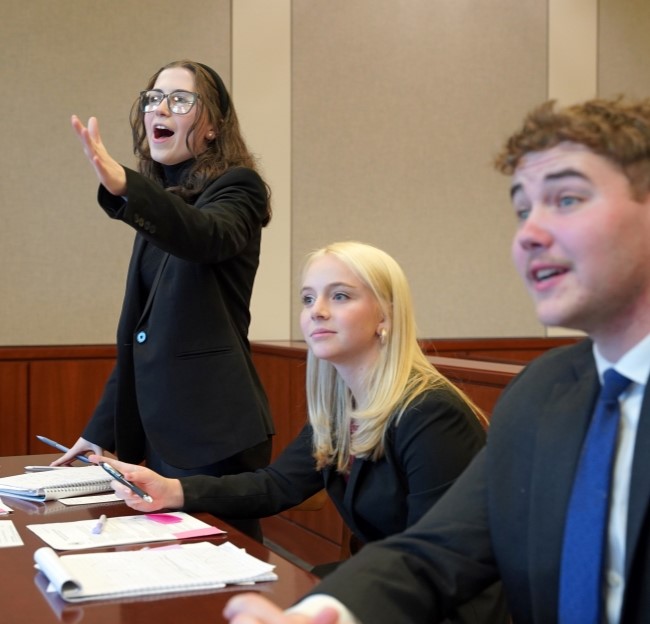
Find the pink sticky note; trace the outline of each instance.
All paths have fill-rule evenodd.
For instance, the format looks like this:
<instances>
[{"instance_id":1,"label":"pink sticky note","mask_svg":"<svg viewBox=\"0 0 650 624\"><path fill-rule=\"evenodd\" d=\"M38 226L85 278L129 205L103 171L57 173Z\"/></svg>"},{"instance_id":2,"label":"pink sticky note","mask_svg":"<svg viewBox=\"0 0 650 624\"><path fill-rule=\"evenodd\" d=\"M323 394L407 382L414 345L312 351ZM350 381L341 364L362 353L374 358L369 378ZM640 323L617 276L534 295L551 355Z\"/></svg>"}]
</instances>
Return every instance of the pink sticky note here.
<instances>
[{"instance_id":1,"label":"pink sticky note","mask_svg":"<svg viewBox=\"0 0 650 624\"><path fill-rule=\"evenodd\" d=\"M178 523L182 522L182 518L171 514L160 513L158 514L146 514L147 518L159 523L164 524L171 524Z\"/></svg>"},{"instance_id":2,"label":"pink sticky note","mask_svg":"<svg viewBox=\"0 0 650 624\"><path fill-rule=\"evenodd\" d=\"M213 535L221 534L225 534L226 532L216 527L206 527L197 529L184 531L173 534L175 538L179 539L183 539Z\"/></svg>"}]
</instances>

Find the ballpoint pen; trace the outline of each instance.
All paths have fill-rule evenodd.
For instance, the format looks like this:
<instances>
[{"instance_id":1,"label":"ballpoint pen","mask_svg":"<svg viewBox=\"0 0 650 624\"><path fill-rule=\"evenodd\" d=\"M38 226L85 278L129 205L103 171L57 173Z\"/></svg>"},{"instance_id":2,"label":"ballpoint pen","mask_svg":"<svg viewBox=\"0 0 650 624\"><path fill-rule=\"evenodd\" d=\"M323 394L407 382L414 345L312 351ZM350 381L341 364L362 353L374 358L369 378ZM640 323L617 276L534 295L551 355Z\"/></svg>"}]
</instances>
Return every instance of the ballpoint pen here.
<instances>
[{"instance_id":1,"label":"ballpoint pen","mask_svg":"<svg viewBox=\"0 0 650 624\"><path fill-rule=\"evenodd\" d=\"M38 439L46 444L51 446L63 452L66 452L70 450L69 448L62 445L46 437L40 435L36 435L37 439ZM75 458L85 463L91 464L93 463L86 456L82 455L77 455Z\"/></svg>"},{"instance_id":2,"label":"ballpoint pen","mask_svg":"<svg viewBox=\"0 0 650 624\"><path fill-rule=\"evenodd\" d=\"M119 471L106 462L101 462L100 464L108 474L116 480L130 489L137 495L147 502L151 503L153 502L153 498L136 485L127 480Z\"/></svg>"},{"instance_id":3,"label":"ballpoint pen","mask_svg":"<svg viewBox=\"0 0 650 624\"><path fill-rule=\"evenodd\" d=\"M94 534L101 534L107 522L107 516L104 514L102 514L96 523L90 531Z\"/></svg>"}]
</instances>

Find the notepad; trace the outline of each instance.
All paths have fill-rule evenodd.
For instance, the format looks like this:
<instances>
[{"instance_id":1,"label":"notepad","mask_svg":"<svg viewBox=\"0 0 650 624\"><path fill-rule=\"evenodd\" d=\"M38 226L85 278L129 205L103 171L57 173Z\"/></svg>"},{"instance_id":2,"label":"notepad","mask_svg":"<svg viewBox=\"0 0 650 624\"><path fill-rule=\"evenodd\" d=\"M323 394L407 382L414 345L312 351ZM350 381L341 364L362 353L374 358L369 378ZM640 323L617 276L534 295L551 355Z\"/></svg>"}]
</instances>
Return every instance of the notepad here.
<instances>
[{"instance_id":1,"label":"notepad","mask_svg":"<svg viewBox=\"0 0 650 624\"><path fill-rule=\"evenodd\" d=\"M87 494L92 494L110 490L111 477L99 466L88 466L86 467L70 467L60 470L30 473L0 478L0 495L35 501L54 500Z\"/></svg>"},{"instance_id":2,"label":"notepad","mask_svg":"<svg viewBox=\"0 0 650 624\"><path fill-rule=\"evenodd\" d=\"M277 580L273 565L260 560L229 543L217 545L206 542L179 545L141 550L74 554L59 556L49 547L39 548L34 555L36 565L49 580L53 589L67 602L80 602L138 596L219 589L229 584L248 583Z\"/></svg>"}]
</instances>

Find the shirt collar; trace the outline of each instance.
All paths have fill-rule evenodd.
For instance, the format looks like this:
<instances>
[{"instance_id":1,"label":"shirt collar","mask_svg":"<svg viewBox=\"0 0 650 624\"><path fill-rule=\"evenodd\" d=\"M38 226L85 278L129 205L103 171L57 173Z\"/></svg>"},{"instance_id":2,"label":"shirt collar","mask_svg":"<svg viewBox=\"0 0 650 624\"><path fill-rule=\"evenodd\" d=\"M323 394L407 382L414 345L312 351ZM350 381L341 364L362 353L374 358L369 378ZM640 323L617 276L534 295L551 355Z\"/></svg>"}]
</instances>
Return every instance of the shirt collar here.
<instances>
[{"instance_id":1,"label":"shirt collar","mask_svg":"<svg viewBox=\"0 0 650 624\"><path fill-rule=\"evenodd\" d=\"M615 364L608 361L600 352L596 344L593 345L593 352L597 369L602 384L603 374L608 368L614 368L621 374L627 377L635 383L644 386L647 382L650 375L650 333L648 335L623 355Z\"/></svg>"}]
</instances>

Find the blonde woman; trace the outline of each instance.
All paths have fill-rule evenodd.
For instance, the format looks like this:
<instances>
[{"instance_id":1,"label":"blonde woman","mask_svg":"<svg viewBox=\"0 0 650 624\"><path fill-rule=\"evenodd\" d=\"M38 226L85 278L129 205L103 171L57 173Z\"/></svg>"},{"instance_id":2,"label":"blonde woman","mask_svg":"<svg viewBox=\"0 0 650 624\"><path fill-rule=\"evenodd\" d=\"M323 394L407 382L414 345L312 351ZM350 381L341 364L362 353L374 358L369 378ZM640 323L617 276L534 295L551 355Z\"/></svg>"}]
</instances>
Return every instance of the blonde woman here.
<instances>
[{"instance_id":1,"label":"blonde woman","mask_svg":"<svg viewBox=\"0 0 650 624\"><path fill-rule=\"evenodd\" d=\"M361 543L378 540L411 526L442 496L484 444L484 419L477 407L431 365L418 346L410 292L405 275L394 259L380 249L357 242L338 242L309 255L303 273L301 327L308 346L307 385L309 423L269 467L252 472L221 477L195 476L169 480L143 467L107 460L154 499L149 503L114 481L115 490L132 508L146 512L166 507L210 512L222 518L256 518L276 514L300 503L324 487L352 532ZM500 592L496 589L478 605L464 605L469 610L455 621L500 623ZM94 462L104 459L93 455Z\"/></svg>"}]
</instances>

